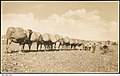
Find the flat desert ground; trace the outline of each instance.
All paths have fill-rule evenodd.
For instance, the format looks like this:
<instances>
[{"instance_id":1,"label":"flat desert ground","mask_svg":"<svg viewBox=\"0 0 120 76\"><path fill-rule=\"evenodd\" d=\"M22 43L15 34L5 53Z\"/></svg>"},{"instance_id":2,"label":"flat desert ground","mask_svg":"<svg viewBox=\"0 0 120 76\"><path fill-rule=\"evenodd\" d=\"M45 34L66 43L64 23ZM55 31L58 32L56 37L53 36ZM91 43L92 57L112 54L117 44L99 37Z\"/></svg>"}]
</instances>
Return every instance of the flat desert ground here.
<instances>
[{"instance_id":1,"label":"flat desert ground","mask_svg":"<svg viewBox=\"0 0 120 76\"><path fill-rule=\"evenodd\" d=\"M98 45L95 53L91 53L91 51L77 50L70 50L48 51L42 51L36 52L33 50L30 51L32 52L24 52L26 53L19 52L15 52L10 54L6 54L5 52L6 50L6 46L5 42L2 42L2 51L1 49L2 57L2 69L1 69L3 73L9 72L16 73L85 73L98 72L103 73L103 72L107 73L111 72L114 73L118 72L118 46L116 45L109 45L109 51L108 49L107 54L103 55L100 53L102 52L99 48L99 46ZM19 50L19 45L14 43L9 46L14 50ZM34 45L33 44L32 49L35 49L36 46ZM28 48L26 44L25 50L26 49Z\"/></svg>"}]
</instances>

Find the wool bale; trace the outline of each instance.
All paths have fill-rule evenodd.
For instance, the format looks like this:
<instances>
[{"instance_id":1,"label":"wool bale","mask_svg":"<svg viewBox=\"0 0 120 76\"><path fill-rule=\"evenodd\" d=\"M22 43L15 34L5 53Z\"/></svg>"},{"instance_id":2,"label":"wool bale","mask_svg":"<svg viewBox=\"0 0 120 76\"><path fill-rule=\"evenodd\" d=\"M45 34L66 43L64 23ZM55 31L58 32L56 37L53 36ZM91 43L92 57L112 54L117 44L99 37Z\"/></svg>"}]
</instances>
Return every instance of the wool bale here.
<instances>
[{"instance_id":1,"label":"wool bale","mask_svg":"<svg viewBox=\"0 0 120 76\"><path fill-rule=\"evenodd\" d=\"M26 36L23 28L15 28L14 35L15 39L25 38L24 37Z\"/></svg>"},{"instance_id":2,"label":"wool bale","mask_svg":"<svg viewBox=\"0 0 120 76\"><path fill-rule=\"evenodd\" d=\"M32 41L36 41L38 38L38 34L35 32L34 31L31 35L30 40Z\"/></svg>"},{"instance_id":3,"label":"wool bale","mask_svg":"<svg viewBox=\"0 0 120 76\"><path fill-rule=\"evenodd\" d=\"M50 39L52 42L56 42L57 40L55 36L56 35L53 35L49 34Z\"/></svg>"},{"instance_id":4,"label":"wool bale","mask_svg":"<svg viewBox=\"0 0 120 76\"><path fill-rule=\"evenodd\" d=\"M69 37L65 37L63 38L65 43L68 43L69 41Z\"/></svg>"},{"instance_id":5,"label":"wool bale","mask_svg":"<svg viewBox=\"0 0 120 76\"><path fill-rule=\"evenodd\" d=\"M42 34L38 32L37 33L39 42L40 41L44 40L43 39Z\"/></svg>"},{"instance_id":6,"label":"wool bale","mask_svg":"<svg viewBox=\"0 0 120 76\"><path fill-rule=\"evenodd\" d=\"M78 42L77 39L74 39L75 44L79 43Z\"/></svg>"},{"instance_id":7,"label":"wool bale","mask_svg":"<svg viewBox=\"0 0 120 76\"><path fill-rule=\"evenodd\" d=\"M61 39L63 39L63 37L61 36L58 37Z\"/></svg>"},{"instance_id":8,"label":"wool bale","mask_svg":"<svg viewBox=\"0 0 120 76\"><path fill-rule=\"evenodd\" d=\"M14 27L8 27L7 30L6 34L6 38L10 38L13 33L14 33L15 29Z\"/></svg>"},{"instance_id":9,"label":"wool bale","mask_svg":"<svg viewBox=\"0 0 120 76\"><path fill-rule=\"evenodd\" d=\"M49 41L50 39L49 34L47 33L45 33L41 36L43 36L43 40L45 41Z\"/></svg>"},{"instance_id":10,"label":"wool bale","mask_svg":"<svg viewBox=\"0 0 120 76\"><path fill-rule=\"evenodd\" d=\"M26 36L23 28L20 28L16 27L18 28L10 27L7 29L6 36L7 38L11 38L11 37L16 39L20 39L25 37Z\"/></svg>"},{"instance_id":11,"label":"wool bale","mask_svg":"<svg viewBox=\"0 0 120 76\"><path fill-rule=\"evenodd\" d=\"M58 41L60 38L61 37L57 34L53 35L55 36Z\"/></svg>"},{"instance_id":12,"label":"wool bale","mask_svg":"<svg viewBox=\"0 0 120 76\"><path fill-rule=\"evenodd\" d=\"M74 41L71 37L70 39L70 44L73 44L74 42Z\"/></svg>"}]
</instances>

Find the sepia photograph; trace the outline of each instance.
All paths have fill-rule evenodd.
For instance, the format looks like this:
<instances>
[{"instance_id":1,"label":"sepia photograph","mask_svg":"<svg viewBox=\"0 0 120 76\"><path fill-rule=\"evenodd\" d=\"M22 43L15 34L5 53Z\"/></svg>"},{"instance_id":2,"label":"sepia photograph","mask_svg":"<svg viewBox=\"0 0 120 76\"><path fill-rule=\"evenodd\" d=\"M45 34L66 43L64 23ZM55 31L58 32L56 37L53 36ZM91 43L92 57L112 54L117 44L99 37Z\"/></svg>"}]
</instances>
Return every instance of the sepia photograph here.
<instances>
[{"instance_id":1,"label":"sepia photograph","mask_svg":"<svg viewBox=\"0 0 120 76\"><path fill-rule=\"evenodd\" d=\"M119 73L119 17L119 1L2 1L1 6L1 73ZM9 75L7 76L11 76L13 75Z\"/></svg>"}]
</instances>

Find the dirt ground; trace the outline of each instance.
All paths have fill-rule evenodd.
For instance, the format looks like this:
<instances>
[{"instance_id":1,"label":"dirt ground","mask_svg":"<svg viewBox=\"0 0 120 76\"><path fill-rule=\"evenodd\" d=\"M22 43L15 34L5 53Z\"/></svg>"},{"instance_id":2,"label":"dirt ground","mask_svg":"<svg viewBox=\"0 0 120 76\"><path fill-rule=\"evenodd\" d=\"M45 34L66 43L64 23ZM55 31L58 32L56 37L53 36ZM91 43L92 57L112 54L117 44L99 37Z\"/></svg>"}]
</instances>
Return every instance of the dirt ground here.
<instances>
[{"instance_id":1,"label":"dirt ground","mask_svg":"<svg viewBox=\"0 0 120 76\"><path fill-rule=\"evenodd\" d=\"M6 51L5 48L6 46L4 42L2 44L2 72L22 73L80 73L97 72L118 72L118 47L117 45L113 46L111 45L109 46L110 50L109 49L106 55L102 55L101 53L102 51L97 48L99 47L98 45L95 53L91 53L91 51L77 50L69 50L51 51L46 51L33 52L35 51L23 53L21 52L17 52L10 54L6 54L5 51ZM19 50L19 46L16 44L12 44L11 46L13 50ZM26 48L28 48L27 45ZM34 48L36 47L34 46L33 46Z\"/></svg>"}]
</instances>

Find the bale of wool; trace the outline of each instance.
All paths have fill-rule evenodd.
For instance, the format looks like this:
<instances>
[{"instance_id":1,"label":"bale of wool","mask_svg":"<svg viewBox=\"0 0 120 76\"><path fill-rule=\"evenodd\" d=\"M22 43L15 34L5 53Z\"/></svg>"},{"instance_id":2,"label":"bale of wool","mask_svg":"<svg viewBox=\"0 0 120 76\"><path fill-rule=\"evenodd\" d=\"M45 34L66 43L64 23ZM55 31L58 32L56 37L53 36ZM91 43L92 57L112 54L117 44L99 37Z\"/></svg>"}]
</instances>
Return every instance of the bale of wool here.
<instances>
[{"instance_id":1,"label":"bale of wool","mask_svg":"<svg viewBox=\"0 0 120 76\"><path fill-rule=\"evenodd\" d=\"M32 41L36 41L38 38L38 34L35 32L34 31L31 35L30 40Z\"/></svg>"},{"instance_id":2,"label":"bale of wool","mask_svg":"<svg viewBox=\"0 0 120 76\"><path fill-rule=\"evenodd\" d=\"M80 40L78 38L77 40L77 44L79 44Z\"/></svg>"},{"instance_id":3,"label":"bale of wool","mask_svg":"<svg viewBox=\"0 0 120 76\"><path fill-rule=\"evenodd\" d=\"M14 33L15 39L25 38L24 37L26 36L23 28L15 28L15 32Z\"/></svg>"},{"instance_id":4,"label":"bale of wool","mask_svg":"<svg viewBox=\"0 0 120 76\"><path fill-rule=\"evenodd\" d=\"M76 39L73 39L73 43L76 44Z\"/></svg>"},{"instance_id":5,"label":"bale of wool","mask_svg":"<svg viewBox=\"0 0 120 76\"><path fill-rule=\"evenodd\" d=\"M63 39L63 37L61 36L58 37L61 39Z\"/></svg>"},{"instance_id":6,"label":"bale of wool","mask_svg":"<svg viewBox=\"0 0 120 76\"><path fill-rule=\"evenodd\" d=\"M78 42L77 39L74 39L75 44L79 43Z\"/></svg>"},{"instance_id":7,"label":"bale of wool","mask_svg":"<svg viewBox=\"0 0 120 76\"><path fill-rule=\"evenodd\" d=\"M59 36L60 38L59 42L62 44L64 43L63 37L61 36Z\"/></svg>"},{"instance_id":8,"label":"bale of wool","mask_svg":"<svg viewBox=\"0 0 120 76\"><path fill-rule=\"evenodd\" d=\"M69 37L65 37L63 38L65 43L68 43L69 41Z\"/></svg>"},{"instance_id":9,"label":"bale of wool","mask_svg":"<svg viewBox=\"0 0 120 76\"><path fill-rule=\"evenodd\" d=\"M48 33L44 33L42 36L44 41L49 41L50 39L50 37Z\"/></svg>"},{"instance_id":10,"label":"bale of wool","mask_svg":"<svg viewBox=\"0 0 120 76\"><path fill-rule=\"evenodd\" d=\"M70 44L73 44L74 42L74 41L71 37L70 39Z\"/></svg>"},{"instance_id":11,"label":"bale of wool","mask_svg":"<svg viewBox=\"0 0 120 76\"><path fill-rule=\"evenodd\" d=\"M15 30L15 28L13 27L8 27L7 30L6 34L6 38L10 38L13 34Z\"/></svg>"},{"instance_id":12,"label":"bale of wool","mask_svg":"<svg viewBox=\"0 0 120 76\"><path fill-rule=\"evenodd\" d=\"M53 35L55 36L58 41L60 38L61 37L57 34Z\"/></svg>"},{"instance_id":13,"label":"bale of wool","mask_svg":"<svg viewBox=\"0 0 120 76\"><path fill-rule=\"evenodd\" d=\"M42 41L43 39L42 34L38 32L37 33L38 37L38 41Z\"/></svg>"},{"instance_id":14,"label":"bale of wool","mask_svg":"<svg viewBox=\"0 0 120 76\"><path fill-rule=\"evenodd\" d=\"M42 34L38 32L37 32L36 32L38 36Z\"/></svg>"},{"instance_id":15,"label":"bale of wool","mask_svg":"<svg viewBox=\"0 0 120 76\"><path fill-rule=\"evenodd\" d=\"M78 38L78 43L81 44L83 42L79 39Z\"/></svg>"},{"instance_id":16,"label":"bale of wool","mask_svg":"<svg viewBox=\"0 0 120 76\"><path fill-rule=\"evenodd\" d=\"M16 28L15 35L16 39L20 38L24 38L25 37L25 33L23 28Z\"/></svg>"},{"instance_id":17,"label":"bale of wool","mask_svg":"<svg viewBox=\"0 0 120 76\"><path fill-rule=\"evenodd\" d=\"M56 35L53 35L49 34L50 38L50 39L52 42L56 42L57 40L58 39L54 36Z\"/></svg>"}]
</instances>

